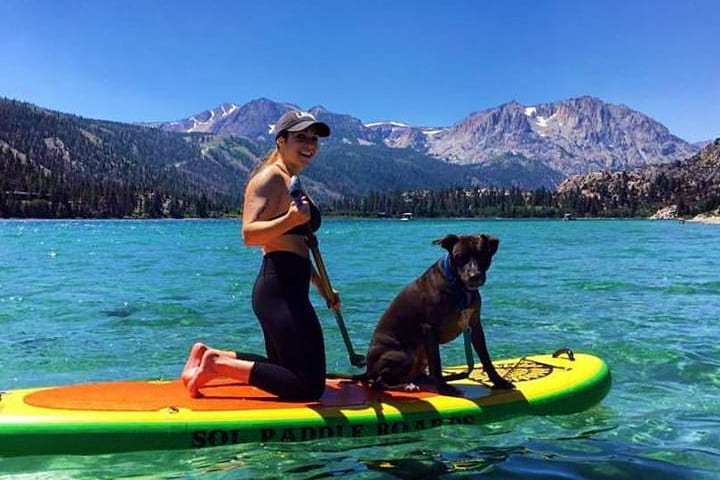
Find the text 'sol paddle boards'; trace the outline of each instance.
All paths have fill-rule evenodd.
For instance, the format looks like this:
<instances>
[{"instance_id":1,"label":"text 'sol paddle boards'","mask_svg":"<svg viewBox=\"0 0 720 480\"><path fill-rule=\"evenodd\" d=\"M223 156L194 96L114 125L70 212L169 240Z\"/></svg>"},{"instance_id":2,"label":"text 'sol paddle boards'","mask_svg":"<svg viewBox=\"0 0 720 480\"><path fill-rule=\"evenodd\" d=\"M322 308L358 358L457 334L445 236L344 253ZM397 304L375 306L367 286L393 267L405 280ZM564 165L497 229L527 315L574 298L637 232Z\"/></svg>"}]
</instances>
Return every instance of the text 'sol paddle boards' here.
<instances>
[{"instance_id":1,"label":"text 'sol paddle boards'","mask_svg":"<svg viewBox=\"0 0 720 480\"><path fill-rule=\"evenodd\" d=\"M585 354L565 355L556 358L551 355L536 355L495 362L498 372L515 383L516 390L492 390L482 369L477 369L466 379L451 383L464 393L462 397L442 396L428 389L416 392L372 391L362 384L343 380L328 380L324 396L317 402L284 402L261 390L229 381L220 381L202 388L205 398L191 399L180 381L126 381L16 390L2 393L0 397L0 456L48 454L89 454L158 449L187 449L250 442L291 442L333 437L377 436L416 431L448 424L481 424L521 415L567 414L582 411L599 402L610 389L609 368L600 358ZM462 366L447 371L463 371Z\"/></svg>"}]
</instances>

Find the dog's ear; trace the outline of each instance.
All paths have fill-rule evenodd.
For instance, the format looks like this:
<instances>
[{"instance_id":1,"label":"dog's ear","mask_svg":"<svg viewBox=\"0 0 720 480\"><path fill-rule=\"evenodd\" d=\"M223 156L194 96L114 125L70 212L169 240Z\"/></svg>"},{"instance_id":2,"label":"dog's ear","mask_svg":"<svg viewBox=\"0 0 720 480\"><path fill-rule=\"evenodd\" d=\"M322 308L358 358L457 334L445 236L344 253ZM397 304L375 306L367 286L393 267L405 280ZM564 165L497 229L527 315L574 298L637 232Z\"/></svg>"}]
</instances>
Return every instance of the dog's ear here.
<instances>
[{"instance_id":1,"label":"dog's ear","mask_svg":"<svg viewBox=\"0 0 720 480\"><path fill-rule=\"evenodd\" d=\"M499 245L499 239L484 234L480 234L482 235L477 236L480 246L481 250L483 249L487 249L492 257L497 252Z\"/></svg>"},{"instance_id":2,"label":"dog's ear","mask_svg":"<svg viewBox=\"0 0 720 480\"><path fill-rule=\"evenodd\" d=\"M454 245L459 241L459 236L452 234L450 234L440 239L434 240L432 243L436 245L440 245L449 252L451 252Z\"/></svg>"}]
</instances>

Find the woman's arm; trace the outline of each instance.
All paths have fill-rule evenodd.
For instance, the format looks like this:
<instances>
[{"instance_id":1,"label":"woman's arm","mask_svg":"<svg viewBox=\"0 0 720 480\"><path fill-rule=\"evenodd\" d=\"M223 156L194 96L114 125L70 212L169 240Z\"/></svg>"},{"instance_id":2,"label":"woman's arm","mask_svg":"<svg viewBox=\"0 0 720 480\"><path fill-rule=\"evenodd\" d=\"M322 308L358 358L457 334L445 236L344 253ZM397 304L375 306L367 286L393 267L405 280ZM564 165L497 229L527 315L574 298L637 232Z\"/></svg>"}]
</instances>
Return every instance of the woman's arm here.
<instances>
[{"instance_id":1,"label":"woman's arm","mask_svg":"<svg viewBox=\"0 0 720 480\"><path fill-rule=\"evenodd\" d=\"M289 206L286 213L277 218L269 220L260 220L266 210L283 199L289 198L284 178L270 169L265 169L251 180L246 190L243 211L242 235L245 244L249 246L258 246L263 245L276 238L295 226L305 223L310 220L310 211L308 203L305 199L299 207L295 202L288 200Z\"/></svg>"}]
</instances>

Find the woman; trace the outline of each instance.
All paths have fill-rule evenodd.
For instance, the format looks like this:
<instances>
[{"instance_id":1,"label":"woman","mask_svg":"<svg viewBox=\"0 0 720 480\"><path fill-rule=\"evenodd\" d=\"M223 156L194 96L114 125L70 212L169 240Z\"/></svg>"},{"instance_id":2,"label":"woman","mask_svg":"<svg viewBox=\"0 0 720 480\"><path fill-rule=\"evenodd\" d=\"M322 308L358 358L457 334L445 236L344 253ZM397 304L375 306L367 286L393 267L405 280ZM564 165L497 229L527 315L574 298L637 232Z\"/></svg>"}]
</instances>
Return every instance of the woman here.
<instances>
[{"instance_id":1,"label":"woman","mask_svg":"<svg viewBox=\"0 0 720 480\"><path fill-rule=\"evenodd\" d=\"M228 377L260 388L288 400L316 400L323 394L326 372L324 341L320 324L308 297L310 279L325 298L329 308L338 309L341 304L337 292L323 292L318 277L310 261L304 233L320 226L320 212L307 196L292 200L288 191L291 177L300 173L318 152L318 137L328 137L330 128L307 112L289 111L281 117L273 128L277 147L252 174L245 191L242 232L245 245L262 247L263 259L253 292L253 308L263 329L267 357L245 353L217 350L200 343L194 345L181 376L191 396L201 397L200 388L216 377Z\"/></svg>"}]
</instances>

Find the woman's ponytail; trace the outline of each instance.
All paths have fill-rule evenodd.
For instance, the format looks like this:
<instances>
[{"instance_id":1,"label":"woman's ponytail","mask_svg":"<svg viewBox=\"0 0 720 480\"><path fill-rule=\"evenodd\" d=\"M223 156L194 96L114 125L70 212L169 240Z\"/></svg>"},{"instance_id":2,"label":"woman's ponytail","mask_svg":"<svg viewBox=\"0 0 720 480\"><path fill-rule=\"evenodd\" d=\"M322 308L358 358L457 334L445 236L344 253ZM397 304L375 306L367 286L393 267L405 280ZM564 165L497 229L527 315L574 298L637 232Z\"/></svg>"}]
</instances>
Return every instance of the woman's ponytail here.
<instances>
[{"instance_id":1,"label":"woman's ponytail","mask_svg":"<svg viewBox=\"0 0 720 480\"><path fill-rule=\"evenodd\" d=\"M263 161L258 164L252 171L248 177L247 183L249 184L250 180L261 171L264 167L271 165L277 161L279 156L279 151L276 145ZM282 132L275 138L283 138L287 139L287 132Z\"/></svg>"}]
</instances>

